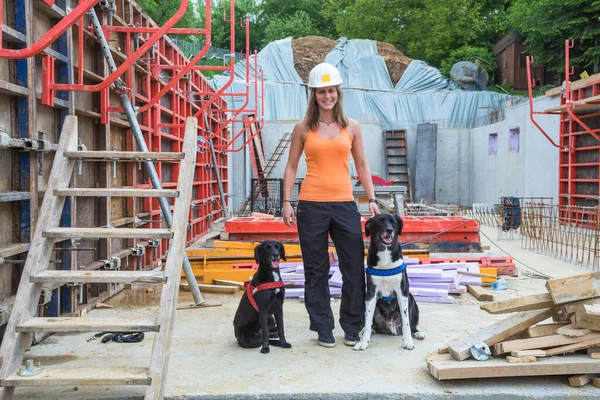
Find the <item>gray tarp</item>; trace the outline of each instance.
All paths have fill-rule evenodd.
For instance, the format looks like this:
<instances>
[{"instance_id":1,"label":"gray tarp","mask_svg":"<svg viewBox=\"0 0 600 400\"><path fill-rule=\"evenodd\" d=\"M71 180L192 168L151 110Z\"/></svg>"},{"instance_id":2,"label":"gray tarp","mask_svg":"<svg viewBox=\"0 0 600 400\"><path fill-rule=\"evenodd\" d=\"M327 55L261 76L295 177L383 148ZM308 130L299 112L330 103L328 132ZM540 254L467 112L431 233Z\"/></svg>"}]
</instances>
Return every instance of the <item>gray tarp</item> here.
<instances>
[{"instance_id":1,"label":"gray tarp","mask_svg":"<svg viewBox=\"0 0 600 400\"><path fill-rule=\"evenodd\" d=\"M440 127L453 128L472 128L490 123L490 114L494 111L501 116L506 101L513 96L494 92L483 91L473 92L460 90L434 68L421 61L416 60L411 63L396 86L392 89L392 84L383 58L377 54L375 41L365 40L349 40L341 38L338 44L326 57L326 61L336 65L343 77L344 107L347 116L359 120L380 120L383 129L401 129L416 128L416 124L428 122L438 123ZM270 43L258 54L259 68L265 72L265 99L264 116L266 120L299 120L303 118L307 103L306 85L302 82L294 67L291 37ZM235 65L235 80L227 92L245 92L245 61ZM212 78L210 82L216 88L220 88L229 78L223 74ZM244 100L238 97L226 97L232 108L240 107ZM249 108L254 108L254 90L251 82ZM254 80L254 60L251 59L250 78Z\"/></svg>"}]
</instances>

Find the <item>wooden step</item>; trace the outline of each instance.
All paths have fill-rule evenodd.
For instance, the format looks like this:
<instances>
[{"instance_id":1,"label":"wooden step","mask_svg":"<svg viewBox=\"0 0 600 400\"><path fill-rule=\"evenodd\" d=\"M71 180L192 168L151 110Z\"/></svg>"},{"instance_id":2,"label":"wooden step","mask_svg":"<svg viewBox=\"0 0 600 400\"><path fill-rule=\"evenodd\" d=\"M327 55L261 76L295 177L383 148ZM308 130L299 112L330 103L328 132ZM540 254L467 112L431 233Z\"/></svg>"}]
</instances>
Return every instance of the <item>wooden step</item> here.
<instances>
[{"instance_id":1,"label":"wooden step","mask_svg":"<svg viewBox=\"0 0 600 400\"><path fill-rule=\"evenodd\" d=\"M168 229L145 229L123 228L55 228L42 233L43 237L50 238L138 238L142 239L159 238L172 238L172 232Z\"/></svg>"},{"instance_id":2,"label":"wooden step","mask_svg":"<svg viewBox=\"0 0 600 400\"><path fill-rule=\"evenodd\" d=\"M176 162L183 159L185 157L184 153L170 152L149 152L115 151L67 151L65 154L67 158L80 160L97 161L112 160L137 162L138 161L167 161Z\"/></svg>"},{"instance_id":3,"label":"wooden step","mask_svg":"<svg viewBox=\"0 0 600 400\"><path fill-rule=\"evenodd\" d=\"M166 277L163 271L87 271L65 270L47 270L30 277L31 283L166 283Z\"/></svg>"},{"instance_id":4,"label":"wooden step","mask_svg":"<svg viewBox=\"0 0 600 400\"><path fill-rule=\"evenodd\" d=\"M57 196L94 197L175 197L175 198L179 196L179 191L168 189L144 189L122 188L71 188L67 189L54 189L54 195Z\"/></svg>"},{"instance_id":5,"label":"wooden step","mask_svg":"<svg viewBox=\"0 0 600 400\"><path fill-rule=\"evenodd\" d=\"M97 318L63 317L47 318L36 317L16 326L16 332L100 332L104 331L111 332L135 332L139 331L148 332L157 332L159 329L155 319L145 318Z\"/></svg>"},{"instance_id":6,"label":"wooden step","mask_svg":"<svg viewBox=\"0 0 600 400\"><path fill-rule=\"evenodd\" d=\"M139 367L99 367L77 368L56 368L42 367L39 374L28 377L20 376L16 373L0 381L2 386L12 386L16 387L33 386L75 386L98 385L102 386L117 385L150 385L151 379L148 372L149 368Z\"/></svg>"}]
</instances>

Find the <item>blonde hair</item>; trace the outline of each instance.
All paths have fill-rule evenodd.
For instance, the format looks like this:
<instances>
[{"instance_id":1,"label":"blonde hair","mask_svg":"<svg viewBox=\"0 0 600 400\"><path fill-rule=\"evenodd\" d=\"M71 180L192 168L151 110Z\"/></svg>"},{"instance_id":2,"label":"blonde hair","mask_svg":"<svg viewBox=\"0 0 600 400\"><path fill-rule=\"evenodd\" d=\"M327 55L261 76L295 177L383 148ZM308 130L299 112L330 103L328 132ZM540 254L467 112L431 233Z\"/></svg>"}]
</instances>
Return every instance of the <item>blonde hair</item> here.
<instances>
[{"instance_id":1,"label":"blonde hair","mask_svg":"<svg viewBox=\"0 0 600 400\"><path fill-rule=\"evenodd\" d=\"M319 109L316 97L316 92L319 88L313 88L310 93L306 114L304 120L305 129L315 131L316 132L319 120ZM348 118L344 115L343 106L343 94L339 84L335 86L337 93L337 100L333 110L333 120L343 128L347 127L349 123Z\"/></svg>"}]
</instances>

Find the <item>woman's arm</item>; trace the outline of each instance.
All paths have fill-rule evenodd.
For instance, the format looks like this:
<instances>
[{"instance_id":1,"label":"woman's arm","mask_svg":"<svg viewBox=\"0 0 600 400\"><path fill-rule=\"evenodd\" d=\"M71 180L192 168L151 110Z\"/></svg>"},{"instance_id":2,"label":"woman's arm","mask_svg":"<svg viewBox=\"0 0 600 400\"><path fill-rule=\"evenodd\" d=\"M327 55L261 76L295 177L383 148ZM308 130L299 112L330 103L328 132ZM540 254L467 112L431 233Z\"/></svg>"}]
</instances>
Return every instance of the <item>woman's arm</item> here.
<instances>
[{"instance_id":1,"label":"woman's arm","mask_svg":"<svg viewBox=\"0 0 600 400\"><path fill-rule=\"evenodd\" d=\"M304 148L304 139L305 129L302 120L295 125L292 134L288 158L284 173L283 194L283 198L284 202L283 207L283 220L285 224L291 227L295 222L295 217L293 209L291 206L290 202L297 173L298 164Z\"/></svg>"},{"instance_id":2,"label":"woman's arm","mask_svg":"<svg viewBox=\"0 0 600 400\"><path fill-rule=\"evenodd\" d=\"M349 130L351 133L353 139L352 148L352 153L359 179L369 199L374 199L375 195L371 173L366 157L360 127L357 121L350 119ZM379 214L379 210L376 203L369 202L369 208L372 216Z\"/></svg>"}]
</instances>

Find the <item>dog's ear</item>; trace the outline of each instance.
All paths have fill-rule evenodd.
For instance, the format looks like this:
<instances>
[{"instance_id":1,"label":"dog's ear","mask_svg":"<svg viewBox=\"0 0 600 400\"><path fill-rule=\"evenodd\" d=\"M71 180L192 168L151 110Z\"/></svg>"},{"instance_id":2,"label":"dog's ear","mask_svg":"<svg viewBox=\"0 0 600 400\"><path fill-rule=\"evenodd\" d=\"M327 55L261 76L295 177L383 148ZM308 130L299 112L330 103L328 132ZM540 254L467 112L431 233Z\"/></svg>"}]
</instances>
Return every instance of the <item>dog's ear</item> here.
<instances>
[{"instance_id":1,"label":"dog's ear","mask_svg":"<svg viewBox=\"0 0 600 400\"><path fill-rule=\"evenodd\" d=\"M396 221L398 236L400 236L402 232L403 228L403 222L400 216L399 216L395 214L394 217Z\"/></svg>"},{"instance_id":2,"label":"dog's ear","mask_svg":"<svg viewBox=\"0 0 600 400\"><path fill-rule=\"evenodd\" d=\"M364 229L366 237L369 237L370 235L370 228L372 223L372 219L374 218L369 218L365 223Z\"/></svg>"},{"instance_id":3,"label":"dog's ear","mask_svg":"<svg viewBox=\"0 0 600 400\"><path fill-rule=\"evenodd\" d=\"M285 253L285 248L283 244L279 242L278 241L278 245L280 250L280 256L282 260L287 261Z\"/></svg>"},{"instance_id":4,"label":"dog's ear","mask_svg":"<svg viewBox=\"0 0 600 400\"><path fill-rule=\"evenodd\" d=\"M254 248L254 257L257 264L260 264L261 260L260 259L262 243L258 245Z\"/></svg>"}]
</instances>

